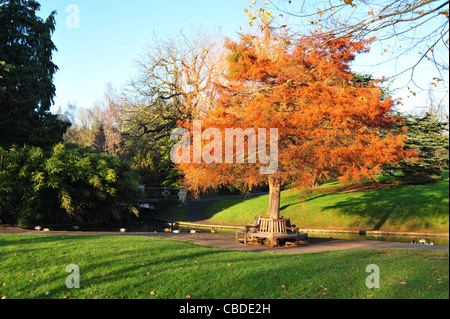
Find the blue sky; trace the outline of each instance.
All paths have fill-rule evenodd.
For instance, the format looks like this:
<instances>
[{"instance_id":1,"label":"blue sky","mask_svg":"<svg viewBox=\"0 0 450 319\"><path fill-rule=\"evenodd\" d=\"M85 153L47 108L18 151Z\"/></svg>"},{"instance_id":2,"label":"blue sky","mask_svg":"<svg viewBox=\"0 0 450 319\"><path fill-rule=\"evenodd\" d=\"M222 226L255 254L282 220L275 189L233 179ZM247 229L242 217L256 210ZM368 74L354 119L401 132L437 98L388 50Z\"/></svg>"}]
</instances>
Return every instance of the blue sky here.
<instances>
[{"instance_id":1,"label":"blue sky","mask_svg":"<svg viewBox=\"0 0 450 319\"><path fill-rule=\"evenodd\" d=\"M55 76L56 93L55 104L52 110L65 109L69 103L86 108L90 107L103 96L107 83L111 83L113 87L119 90L128 83L129 79L136 73L135 62L150 44L155 33L162 37L177 33L182 29L188 32L191 28L199 27L210 29L220 28L222 35L236 39L240 27L246 28L248 24L248 17L244 12L244 8L248 7L250 0L130 0L40 0L41 6L40 16L47 17L53 9L57 11L57 27L52 39L58 49L53 59L60 69ZM372 66L382 58L379 47L374 47L371 52L358 58L354 64L354 70L373 73L375 77L388 76L396 69L401 70L400 63L412 63L406 57L394 63ZM426 92L419 93L414 97L405 89L396 93L395 97L402 97L405 106L400 108L405 110L424 105L426 100ZM80 28L69 28L66 23L67 18L74 12L65 12L69 5L75 5L79 8ZM416 71L425 79L432 80L432 70L424 66ZM400 78L399 85L403 84Z\"/></svg>"},{"instance_id":2,"label":"blue sky","mask_svg":"<svg viewBox=\"0 0 450 319\"><path fill-rule=\"evenodd\" d=\"M152 41L155 32L160 36L175 34L182 29L186 31L196 27L216 29L221 27L223 36L235 37L239 27L247 23L247 17L243 11L248 2L244 0L213 1L209 0L167 0L163 1L149 0L41 0L40 16L45 17L53 10L57 11L57 24L53 39L58 51L54 53L53 61L60 67L55 76L55 83L57 90L53 111L60 107L64 110L68 103L74 103L79 107L90 107L102 97L108 82L118 89L124 85L136 71L135 62ZM66 20L72 12L66 12L67 6L72 4L78 5L80 16L80 28L70 28L66 27Z\"/></svg>"}]
</instances>

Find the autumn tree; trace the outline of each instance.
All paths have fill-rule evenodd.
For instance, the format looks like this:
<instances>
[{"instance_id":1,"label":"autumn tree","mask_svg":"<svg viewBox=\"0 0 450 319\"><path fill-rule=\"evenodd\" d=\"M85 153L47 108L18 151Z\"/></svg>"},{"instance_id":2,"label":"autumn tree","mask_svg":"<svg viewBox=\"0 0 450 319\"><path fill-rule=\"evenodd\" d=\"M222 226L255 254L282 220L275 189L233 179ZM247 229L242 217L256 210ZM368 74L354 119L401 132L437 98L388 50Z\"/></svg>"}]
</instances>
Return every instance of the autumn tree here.
<instances>
[{"instance_id":1,"label":"autumn tree","mask_svg":"<svg viewBox=\"0 0 450 319\"><path fill-rule=\"evenodd\" d=\"M228 184L241 184L251 189L253 186L268 183L270 188L269 217L279 218L281 188L284 183L293 182L306 187L313 186L317 179L338 178L343 181L369 179L381 171L381 164L396 162L412 154L403 149L404 136L391 134L387 129L398 119L392 115L393 101L389 95L381 99L382 91L375 81L363 85L355 81L349 65L356 55L368 51L369 41L353 42L348 36L331 41L325 41L321 38L310 37L288 44L283 41L277 41L269 30L258 36L243 36L239 42L228 41L226 47L228 51L226 81L216 84L218 93L214 108L200 116L202 137L198 136L200 122L191 122L182 124L185 130L174 136L183 139L175 150L174 154L185 177L185 184L192 192ZM231 158L225 137L231 130L241 129L245 134L240 136L241 142L233 144ZM271 158L277 163L274 170L269 169ZM255 139L267 143L255 143Z\"/></svg>"}]
</instances>

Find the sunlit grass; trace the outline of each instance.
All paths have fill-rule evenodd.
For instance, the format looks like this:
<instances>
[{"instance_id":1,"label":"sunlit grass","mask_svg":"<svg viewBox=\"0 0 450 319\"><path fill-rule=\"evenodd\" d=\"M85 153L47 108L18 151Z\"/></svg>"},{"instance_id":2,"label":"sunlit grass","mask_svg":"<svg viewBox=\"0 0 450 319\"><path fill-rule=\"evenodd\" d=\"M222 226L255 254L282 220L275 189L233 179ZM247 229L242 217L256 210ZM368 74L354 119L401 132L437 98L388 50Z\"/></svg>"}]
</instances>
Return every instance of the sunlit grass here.
<instances>
[{"instance_id":1,"label":"sunlit grass","mask_svg":"<svg viewBox=\"0 0 450 319\"><path fill-rule=\"evenodd\" d=\"M448 267L448 252L417 250L374 250L292 254L239 252L199 246L174 240L146 237L116 236L48 236L0 235L0 294L3 298L74 299L86 298L91 299L122 298L167 299L204 298L215 299L242 298L247 299L304 298L449 298ZM380 270L380 289L368 289L365 283L368 275L365 271L368 264L377 264ZM65 284L68 275L65 271L68 264L76 264L80 270L80 289L68 289Z\"/></svg>"}]
</instances>

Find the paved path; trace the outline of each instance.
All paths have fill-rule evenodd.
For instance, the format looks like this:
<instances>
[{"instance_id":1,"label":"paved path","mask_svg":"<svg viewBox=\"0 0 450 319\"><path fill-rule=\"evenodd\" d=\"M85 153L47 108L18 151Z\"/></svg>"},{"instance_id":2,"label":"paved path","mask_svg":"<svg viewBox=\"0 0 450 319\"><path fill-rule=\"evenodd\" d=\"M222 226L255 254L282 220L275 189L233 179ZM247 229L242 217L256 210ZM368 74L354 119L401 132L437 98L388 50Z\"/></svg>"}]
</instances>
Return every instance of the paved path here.
<instances>
[{"instance_id":1,"label":"paved path","mask_svg":"<svg viewBox=\"0 0 450 319\"><path fill-rule=\"evenodd\" d=\"M389 249L396 248L437 250L449 251L449 246L421 245L416 245L404 243L364 240L350 240L327 238L309 238L306 244L300 247L278 248L264 247L260 246L244 245L235 241L235 235L231 233L197 233L193 234L187 233L141 233L99 232L42 232L23 230L14 228L0 230L0 234L8 233L13 234L53 235L92 235L137 236L159 237L163 238L180 240L193 243L198 245L233 250L257 252L286 253L302 253L343 250L370 249Z\"/></svg>"},{"instance_id":2,"label":"paved path","mask_svg":"<svg viewBox=\"0 0 450 319\"><path fill-rule=\"evenodd\" d=\"M214 247L224 249L259 252L297 253L344 250L367 249L379 249L402 248L417 249L448 250L449 246L421 245L416 245L405 243L399 243L379 241L361 240L350 240L327 238L308 238L307 243L298 247L276 248L248 245L244 245L235 241L235 235L226 233L216 233L212 234L206 233L198 233L194 234L182 233L179 234L167 233L161 234L153 234L153 236L175 239L191 242L198 245Z\"/></svg>"}]
</instances>

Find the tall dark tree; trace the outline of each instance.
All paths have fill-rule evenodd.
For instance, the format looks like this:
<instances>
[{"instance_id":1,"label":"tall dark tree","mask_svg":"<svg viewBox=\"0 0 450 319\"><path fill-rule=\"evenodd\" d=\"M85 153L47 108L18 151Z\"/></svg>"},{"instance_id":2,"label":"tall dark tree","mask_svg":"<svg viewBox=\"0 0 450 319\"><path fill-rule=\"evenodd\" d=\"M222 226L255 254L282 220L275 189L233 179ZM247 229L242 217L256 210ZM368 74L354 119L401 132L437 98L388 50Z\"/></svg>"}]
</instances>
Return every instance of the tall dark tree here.
<instances>
[{"instance_id":1,"label":"tall dark tree","mask_svg":"<svg viewBox=\"0 0 450 319\"><path fill-rule=\"evenodd\" d=\"M52 114L50 110L56 90L52 80L58 68L52 61L52 55L56 48L51 38L55 28L55 11L45 20L37 16L36 12L40 9L40 4L34 0L0 0L0 59L2 67L0 67L0 146L8 147L14 144L21 146L28 145L47 147L60 141L69 124L59 119L57 115Z\"/></svg>"},{"instance_id":2,"label":"tall dark tree","mask_svg":"<svg viewBox=\"0 0 450 319\"><path fill-rule=\"evenodd\" d=\"M104 124L105 123L99 123L94 134L94 140L92 146L93 149L101 153L107 153L107 138L105 133Z\"/></svg>"}]
</instances>

